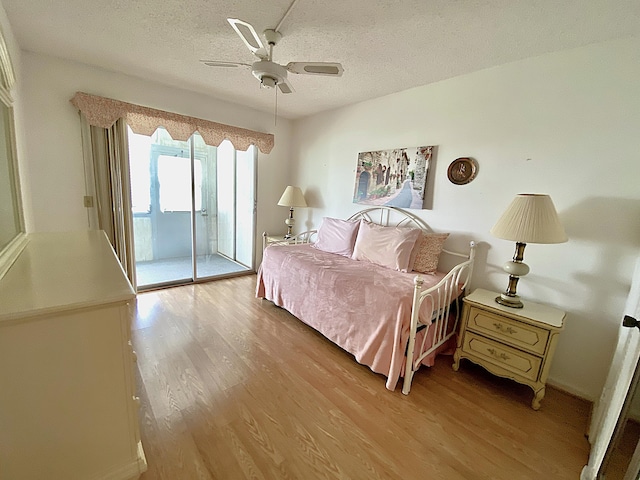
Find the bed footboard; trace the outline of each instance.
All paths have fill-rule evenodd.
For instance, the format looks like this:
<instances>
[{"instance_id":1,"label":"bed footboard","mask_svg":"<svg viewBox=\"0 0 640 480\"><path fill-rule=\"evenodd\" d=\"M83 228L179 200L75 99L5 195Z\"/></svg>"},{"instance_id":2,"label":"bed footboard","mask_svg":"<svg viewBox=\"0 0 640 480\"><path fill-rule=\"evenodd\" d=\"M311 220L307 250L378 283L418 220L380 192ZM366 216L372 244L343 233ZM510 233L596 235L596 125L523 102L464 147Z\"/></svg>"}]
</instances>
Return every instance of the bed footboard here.
<instances>
[{"instance_id":1,"label":"bed footboard","mask_svg":"<svg viewBox=\"0 0 640 480\"><path fill-rule=\"evenodd\" d=\"M422 291L424 281L420 275L415 277L410 332L406 355L404 379L402 393L408 395L410 391L413 376L420 366L423 360L450 339L455 334L461 310L461 299L464 295L472 274L476 244L472 241L470 245L470 252L466 260L452 268L446 276L437 284L426 290ZM431 318L431 323L425 326L420 324L419 312L424 301L429 301L429 309L425 318ZM425 332L420 343L416 345L417 332L419 328L426 328ZM433 341L430 345L426 345L430 333ZM456 309L450 308L457 302ZM446 252L455 255L464 256L451 252Z\"/></svg>"}]
</instances>

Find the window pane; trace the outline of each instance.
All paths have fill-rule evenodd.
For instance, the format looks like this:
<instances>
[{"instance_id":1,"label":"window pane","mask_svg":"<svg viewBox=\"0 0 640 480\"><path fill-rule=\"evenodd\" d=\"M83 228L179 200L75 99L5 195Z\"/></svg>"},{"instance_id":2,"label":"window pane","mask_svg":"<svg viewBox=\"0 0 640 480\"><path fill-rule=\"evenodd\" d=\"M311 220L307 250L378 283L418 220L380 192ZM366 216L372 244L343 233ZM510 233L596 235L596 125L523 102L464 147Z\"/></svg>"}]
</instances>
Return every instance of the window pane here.
<instances>
[{"instance_id":1,"label":"window pane","mask_svg":"<svg viewBox=\"0 0 640 480\"><path fill-rule=\"evenodd\" d=\"M168 212L191 211L191 174L190 159L164 155L158 156L158 170L159 200L161 213ZM201 210L202 194L202 165L200 160L195 160L194 166L195 180L195 210Z\"/></svg>"},{"instance_id":2,"label":"window pane","mask_svg":"<svg viewBox=\"0 0 640 480\"><path fill-rule=\"evenodd\" d=\"M251 267L253 265L254 227L255 172L255 162L257 155L257 151L255 146L250 146L247 151L236 151L237 165L236 180L237 180L236 203L236 260L244 265Z\"/></svg>"},{"instance_id":3,"label":"window pane","mask_svg":"<svg viewBox=\"0 0 640 480\"><path fill-rule=\"evenodd\" d=\"M217 188L218 224L218 251L230 258L235 258L235 176L235 150L230 141L224 140L217 149L217 179L218 183Z\"/></svg>"}]
</instances>

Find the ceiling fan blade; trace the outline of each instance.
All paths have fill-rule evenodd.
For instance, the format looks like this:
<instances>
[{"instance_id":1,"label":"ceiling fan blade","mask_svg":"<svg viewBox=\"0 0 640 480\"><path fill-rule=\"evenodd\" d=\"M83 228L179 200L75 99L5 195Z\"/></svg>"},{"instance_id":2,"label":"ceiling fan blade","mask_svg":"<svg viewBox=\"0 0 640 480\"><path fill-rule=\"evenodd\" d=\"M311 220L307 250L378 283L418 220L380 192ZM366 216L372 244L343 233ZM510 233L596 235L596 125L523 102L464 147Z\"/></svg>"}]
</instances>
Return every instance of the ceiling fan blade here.
<instances>
[{"instance_id":1,"label":"ceiling fan blade","mask_svg":"<svg viewBox=\"0 0 640 480\"><path fill-rule=\"evenodd\" d=\"M291 62L285 66L289 72L297 74L322 75L325 76L341 76L344 70L340 63L320 62Z\"/></svg>"},{"instance_id":2,"label":"ceiling fan blade","mask_svg":"<svg viewBox=\"0 0 640 480\"><path fill-rule=\"evenodd\" d=\"M252 65L238 62L212 61L214 60L201 60L202 63L208 66L217 67L252 67L250 66Z\"/></svg>"},{"instance_id":3,"label":"ceiling fan blade","mask_svg":"<svg viewBox=\"0 0 640 480\"><path fill-rule=\"evenodd\" d=\"M251 24L238 19L228 18L227 20L252 53L260 58L266 57L267 51L260 38Z\"/></svg>"},{"instance_id":4,"label":"ceiling fan blade","mask_svg":"<svg viewBox=\"0 0 640 480\"><path fill-rule=\"evenodd\" d=\"M293 87L287 78L285 76L279 84L278 82L278 87L283 94L289 94L294 92L295 91Z\"/></svg>"}]
</instances>

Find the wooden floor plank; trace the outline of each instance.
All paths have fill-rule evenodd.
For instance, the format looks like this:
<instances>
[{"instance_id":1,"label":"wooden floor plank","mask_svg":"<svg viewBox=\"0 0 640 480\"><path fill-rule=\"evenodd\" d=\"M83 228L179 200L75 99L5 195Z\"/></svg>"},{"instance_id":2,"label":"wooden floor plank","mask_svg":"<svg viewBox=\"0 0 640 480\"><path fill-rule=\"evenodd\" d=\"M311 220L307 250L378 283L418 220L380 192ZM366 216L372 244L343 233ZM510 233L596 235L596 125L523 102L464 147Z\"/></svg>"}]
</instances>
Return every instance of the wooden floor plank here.
<instances>
[{"instance_id":1,"label":"wooden floor plank","mask_svg":"<svg viewBox=\"0 0 640 480\"><path fill-rule=\"evenodd\" d=\"M591 404L549 387L540 411L530 409L531 389L493 375L465 360L458 373L451 370L451 357L439 356L434 366L417 372L409 397L386 389L384 377L375 373L284 310L254 296L256 276L252 275L139 294L132 338L138 357L141 435L149 467L142 480L207 479L393 479L576 479L587 460L589 448L585 435Z\"/></svg>"}]
</instances>

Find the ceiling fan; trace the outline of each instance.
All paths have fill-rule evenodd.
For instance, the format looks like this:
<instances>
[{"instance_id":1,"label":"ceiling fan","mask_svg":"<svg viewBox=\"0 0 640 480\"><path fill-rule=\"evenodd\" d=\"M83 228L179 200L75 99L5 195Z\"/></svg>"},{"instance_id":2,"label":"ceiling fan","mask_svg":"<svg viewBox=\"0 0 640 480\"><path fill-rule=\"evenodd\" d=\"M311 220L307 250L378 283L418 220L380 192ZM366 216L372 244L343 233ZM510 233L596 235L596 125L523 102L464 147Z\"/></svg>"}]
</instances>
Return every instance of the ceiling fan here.
<instances>
[{"instance_id":1,"label":"ceiling fan","mask_svg":"<svg viewBox=\"0 0 640 480\"><path fill-rule=\"evenodd\" d=\"M292 86L287 77L288 73L340 77L344 70L340 63L322 62L291 62L286 65L281 65L273 61L273 47L282 39L282 34L275 29L268 29L263 32L268 47L267 49L251 24L238 19L228 18L227 20L251 52L258 60L251 64L247 63L205 60L201 61L206 65L216 67L245 67L250 68L252 73L260 82L263 87L273 88L278 87L282 93L288 94L294 91Z\"/></svg>"}]
</instances>

